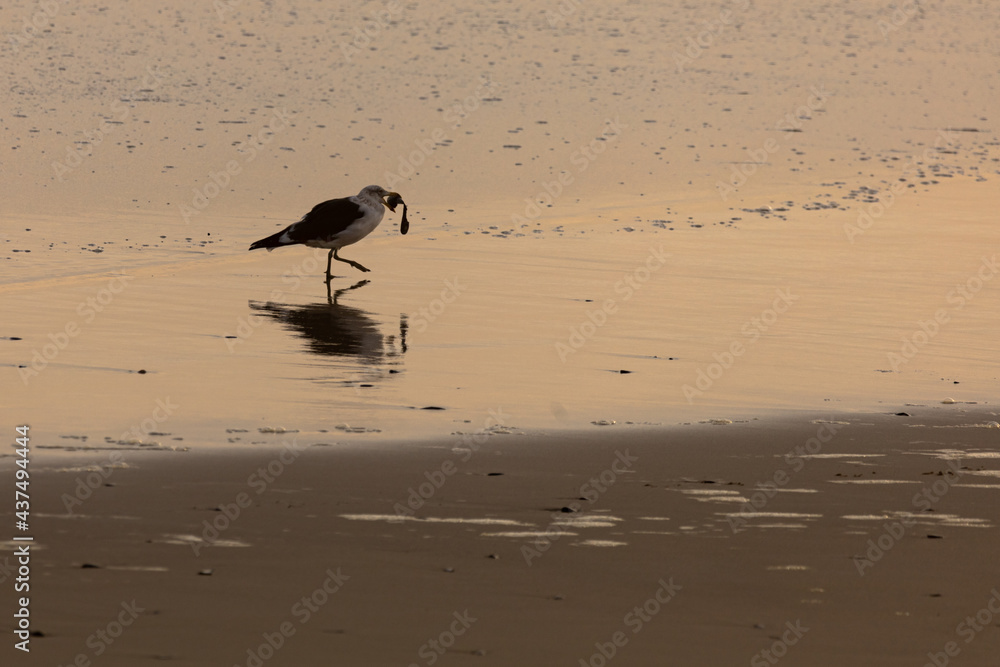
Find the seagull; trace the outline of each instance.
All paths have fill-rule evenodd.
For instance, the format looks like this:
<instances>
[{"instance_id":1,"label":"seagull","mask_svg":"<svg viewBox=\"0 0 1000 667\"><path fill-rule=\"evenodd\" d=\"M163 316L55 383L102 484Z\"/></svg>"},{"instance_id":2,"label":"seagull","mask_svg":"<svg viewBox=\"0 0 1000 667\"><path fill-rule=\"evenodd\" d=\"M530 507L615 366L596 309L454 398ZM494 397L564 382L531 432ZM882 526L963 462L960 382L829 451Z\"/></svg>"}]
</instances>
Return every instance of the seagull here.
<instances>
[{"instance_id":1,"label":"seagull","mask_svg":"<svg viewBox=\"0 0 1000 667\"><path fill-rule=\"evenodd\" d=\"M300 244L312 247L329 249L326 277L328 284L332 278L330 271L332 259L344 262L363 272L371 271L357 262L339 257L337 251L343 247L358 242L376 229L384 215L384 206L393 211L402 200L398 193L391 192L378 185L368 185L355 196L329 200L318 204L299 221L270 236L252 243L248 249L266 248L269 252L277 247ZM406 233L405 228L401 228L402 233Z\"/></svg>"}]
</instances>

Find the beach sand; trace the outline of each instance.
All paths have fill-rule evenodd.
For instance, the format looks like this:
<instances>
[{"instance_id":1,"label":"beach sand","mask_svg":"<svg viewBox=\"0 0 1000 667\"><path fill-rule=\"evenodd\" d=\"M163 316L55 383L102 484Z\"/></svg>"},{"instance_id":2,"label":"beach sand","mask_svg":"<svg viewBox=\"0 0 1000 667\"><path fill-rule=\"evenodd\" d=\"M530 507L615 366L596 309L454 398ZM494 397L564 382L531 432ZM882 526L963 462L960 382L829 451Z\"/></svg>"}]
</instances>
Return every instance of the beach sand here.
<instances>
[{"instance_id":1,"label":"beach sand","mask_svg":"<svg viewBox=\"0 0 1000 667\"><path fill-rule=\"evenodd\" d=\"M185 664L251 664L265 633L294 630L265 664L722 664L924 664L936 651L964 665L993 664L997 620L969 636L959 624L988 605L995 589L997 392L1000 376L996 117L999 12L987 3L603 3L367 3L341 6L226 1L209 4L170 2L145 7L15 2L0 6L10 93L0 102L3 244L0 254L0 393L8 438L31 426L31 655L4 646L16 664L137 664L168 659ZM372 182L400 192L409 206L410 233L399 235L399 211L343 255L373 269L365 275L343 265L329 289L323 283L326 252L302 247L247 253L249 244L296 220L317 202L354 193ZM0 609L15 613L14 541L5 541ZM217 540L203 530L243 494L248 504ZM112 644L87 639L122 613L131 620ZM862 568L868 545L898 524L884 558ZM767 499L744 531L731 519L757 492ZM408 520L395 518L422 483L434 487ZM306 621L297 601L318 590L329 600ZM536 559L525 555L553 527L566 532ZM830 429L815 458L784 457ZM14 485L18 453L0 454L4 483ZM582 485L610 469L615 481L604 493ZM658 614L640 624L628 613L649 601ZM925 503L913 497L940 481L948 490ZM249 476L276 460L274 480ZM427 644L455 640L442 655Z\"/></svg>"},{"instance_id":2,"label":"beach sand","mask_svg":"<svg viewBox=\"0 0 1000 667\"><path fill-rule=\"evenodd\" d=\"M628 665L766 664L765 649L798 665L912 665L956 642L963 664L989 665L995 656L997 579L991 574L998 542L997 414L955 405L908 407L909 416L871 414L836 420L802 414L793 418L657 428L611 426L580 433L511 433L347 446L285 438L283 446L233 452L217 448L175 453L102 450L106 465L90 471L82 464L98 452L55 454L35 471L36 521L45 527L37 546L33 619L45 636L32 642L32 660L66 665L80 653L96 663L103 638L85 639L116 620L124 602L144 610L99 659L101 664L140 664L162 660L201 665L250 665L280 644L271 664L538 664L598 664L602 647Z\"/></svg>"}]
</instances>

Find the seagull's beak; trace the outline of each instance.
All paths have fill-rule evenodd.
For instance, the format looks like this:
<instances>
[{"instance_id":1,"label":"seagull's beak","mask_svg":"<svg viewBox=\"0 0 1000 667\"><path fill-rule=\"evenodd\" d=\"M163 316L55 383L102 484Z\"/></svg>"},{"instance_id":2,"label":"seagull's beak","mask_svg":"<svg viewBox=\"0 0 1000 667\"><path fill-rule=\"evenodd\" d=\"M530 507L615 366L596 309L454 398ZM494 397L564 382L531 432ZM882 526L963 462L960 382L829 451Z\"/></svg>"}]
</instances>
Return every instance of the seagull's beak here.
<instances>
[{"instance_id":1,"label":"seagull's beak","mask_svg":"<svg viewBox=\"0 0 1000 667\"><path fill-rule=\"evenodd\" d=\"M391 204L389 199L396 198L397 200L401 200L401 196L395 192L390 192L383 196L383 202L386 207L390 209L393 213L397 204L394 200Z\"/></svg>"}]
</instances>

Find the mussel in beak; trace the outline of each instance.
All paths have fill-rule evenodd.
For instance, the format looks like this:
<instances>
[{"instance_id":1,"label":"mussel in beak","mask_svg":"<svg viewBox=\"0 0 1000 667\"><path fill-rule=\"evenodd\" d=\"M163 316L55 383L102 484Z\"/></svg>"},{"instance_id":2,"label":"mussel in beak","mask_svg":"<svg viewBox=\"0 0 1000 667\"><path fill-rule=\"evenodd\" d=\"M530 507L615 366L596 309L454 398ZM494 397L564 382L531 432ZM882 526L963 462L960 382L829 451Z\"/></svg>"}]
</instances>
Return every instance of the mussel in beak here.
<instances>
[{"instance_id":1,"label":"mussel in beak","mask_svg":"<svg viewBox=\"0 0 1000 667\"><path fill-rule=\"evenodd\" d=\"M403 208L400 228L401 234L406 235L410 226L407 217L407 207L401 196L397 193L390 193L387 197L385 201L386 206L392 211L394 212L397 205L402 204Z\"/></svg>"}]
</instances>

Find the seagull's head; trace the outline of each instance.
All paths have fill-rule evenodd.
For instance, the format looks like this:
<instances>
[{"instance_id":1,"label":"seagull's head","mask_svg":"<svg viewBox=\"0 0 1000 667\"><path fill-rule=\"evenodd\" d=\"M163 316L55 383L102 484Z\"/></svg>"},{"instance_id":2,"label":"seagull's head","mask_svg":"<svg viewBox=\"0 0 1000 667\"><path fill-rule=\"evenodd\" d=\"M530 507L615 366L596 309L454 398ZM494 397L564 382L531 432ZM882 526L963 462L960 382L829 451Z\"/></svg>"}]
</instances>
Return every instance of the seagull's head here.
<instances>
[{"instance_id":1,"label":"seagull's head","mask_svg":"<svg viewBox=\"0 0 1000 667\"><path fill-rule=\"evenodd\" d=\"M382 187L377 185L371 185L364 188L361 194L375 201L379 201L392 211L394 212L396 207L402 200L401 196L395 192L389 191Z\"/></svg>"}]
</instances>

